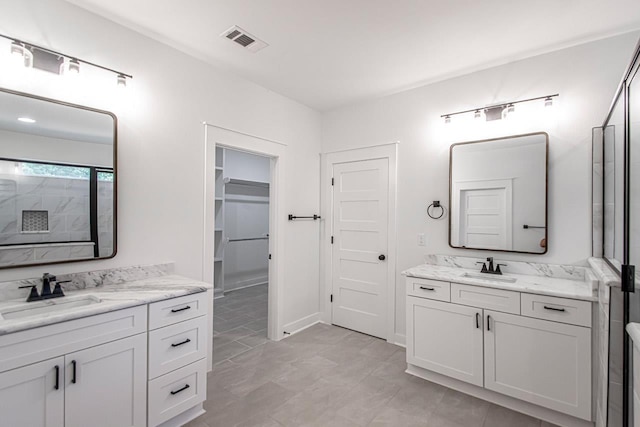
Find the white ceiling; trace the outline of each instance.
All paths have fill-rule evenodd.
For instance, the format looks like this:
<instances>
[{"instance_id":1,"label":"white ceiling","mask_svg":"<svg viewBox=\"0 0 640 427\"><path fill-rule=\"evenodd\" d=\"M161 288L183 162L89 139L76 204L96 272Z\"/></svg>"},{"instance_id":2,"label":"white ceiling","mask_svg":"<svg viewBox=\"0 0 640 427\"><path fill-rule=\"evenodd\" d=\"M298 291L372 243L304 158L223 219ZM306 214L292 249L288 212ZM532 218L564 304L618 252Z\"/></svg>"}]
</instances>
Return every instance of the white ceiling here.
<instances>
[{"instance_id":1,"label":"white ceiling","mask_svg":"<svg viewBox=\"0 0 640 427\"><path fill-rule=\"evenodd\" d=\"M640 0L309 0L68 0L270 89L321 111L383 95L487 67L640 28ZM271 45L255 55L218 35L233 25L238 25Z\"/></svg>"}]
</instances>

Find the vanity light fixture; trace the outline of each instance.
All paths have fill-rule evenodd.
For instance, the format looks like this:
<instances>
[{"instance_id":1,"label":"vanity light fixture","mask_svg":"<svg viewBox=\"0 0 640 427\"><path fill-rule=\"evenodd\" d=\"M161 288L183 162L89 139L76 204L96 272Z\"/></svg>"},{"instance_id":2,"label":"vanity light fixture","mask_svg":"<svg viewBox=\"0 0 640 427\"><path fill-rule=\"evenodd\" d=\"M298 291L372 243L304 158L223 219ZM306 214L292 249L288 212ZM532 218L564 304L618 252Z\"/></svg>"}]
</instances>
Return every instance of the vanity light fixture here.
<instances>
[{"instance_id":1,"label":"vanity light fixture","mask_svg":"<svg viewBox=\"0 0 640 427\"><path fill-rule=\"evenodd\" d=\"M10 53L14 57L25 67L31 67L52 72L55 74L80 74L81 63L83 64L106 71L113 73L117 76L116 82L118 87L126 87L127 79L133 79L131 75L106 67L40 46L29 43L0 33L0 37L11 41Z\"/></svg>"},{"instance_id":2,"label":"vanity light fixture","mask_svg":"<svg viewBox=\"0 0 640 427\"><path fill-rule=\"evenodd\" d=\"M477 108L456 112L449 113L441 115L446 124L451 122L451 116L473 113L475 118L477 119L481 117L481 111L484 111L485 121L500 120L508 116L507 115L515 112L515 104L535 101L544 100L544 107L551 107L553 104L553 98L559 96L559 94L553 94L544 96L509 102L485 107Z\"/></svg>"}]
</instances>

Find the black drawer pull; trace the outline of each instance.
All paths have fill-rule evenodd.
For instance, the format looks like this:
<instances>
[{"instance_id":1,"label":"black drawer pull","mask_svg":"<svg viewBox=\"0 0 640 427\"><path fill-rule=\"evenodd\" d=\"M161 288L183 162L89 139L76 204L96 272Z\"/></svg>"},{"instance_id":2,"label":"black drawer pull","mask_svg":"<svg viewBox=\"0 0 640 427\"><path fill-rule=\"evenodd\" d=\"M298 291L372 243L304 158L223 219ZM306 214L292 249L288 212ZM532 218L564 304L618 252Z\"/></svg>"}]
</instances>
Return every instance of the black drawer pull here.
<instances>
[{"instance_id":1,"label":"black drawer pull","mask_svg":"<svg viewBox=\"0 0 640 427\"><path fill-rule=\"evenodd\" d=\"M490 319L491 321L490 315L487 315L487 331L491 331L491 330Z\"/></svg>"},{"instance_id":2,"label":"black drawer pull","mask_svg":"<svg viewBox=\"0 0 640 427\"><path fill-rule=\"evenodd\" d=\"M71 363L72 367L72 377L71 382L72 384L76 384L77 380L76 374L77 374L76 370L77 364L75 360L74 359Z\"/></svg>"},{"instance_id":3,"label":"black drawer pull","mask_svg":"<svg viewBox=\"0 0 640 427\"><path fill-rule=\"evenodd\" d=\"M55 368L55 383L54 388L55 390L59 390L59 379L60 369L58 365L56 365Z\"/></svg>"},{"instance_id":4,"label":"black drawer pull","mask_svg":"<svg viewBox=\"0 0 640 427\"><path fill-rule=\"evenodd\" d=\"M187 383L186 385L179 389L175 391L170 391L171 395L175 395L191 387Z\"/></svg>"},{"instance_id":5,"label":"black drawer pull","mask_svg":"<svg viewBox=\"0 0 640 427\"><path fill-rule=\"evenodd\" d=\"M178 309L172 309L171 312L174 313L175 313L187 310L191 308L191 307L187 305L188 306Z\"/></svg>"},{"instance_id":6,"label":"black drawer pull","mask_svg":"<svg viewBox=\"0 0 640 427\"><path fill-rule=\"evenodd\" d=\"M549 310L561 312L565 312L566 310L564 308L560 308L550 307L545 305L544 308L544 309Z\"/></svg>"},{"instance_id":7,"label":"black drawer pull","mask_svg":"<svg viewBox=\"0 0 640 427\"><path fill-rule=\"evenodd\" d=\"M425 290L431 291L435 291L435 288L429 287L420 286L420 289Z\"/></svg>"},{"instance_id":8,"label":"black drawer pull","mask_svg":"<svg viewBox=\"0 0 640 427\"><path fill-rule=\"evenodd\" d=\"M172 347L178 347L180 346L188 343L192 341L191 340L187 338L187 339L179 343L171 344Z\"/></svg>"},{"instance_id":9,"label":"black drawer pull","mask_svg":"<svg viewBox=\"0 0 640 427\"><path fill-rule=\"evenodd\" d=\"M479 329L480 329L479 320L480 314L478 313L476 313L476 328Z\"/></svg>"}]
</instances>

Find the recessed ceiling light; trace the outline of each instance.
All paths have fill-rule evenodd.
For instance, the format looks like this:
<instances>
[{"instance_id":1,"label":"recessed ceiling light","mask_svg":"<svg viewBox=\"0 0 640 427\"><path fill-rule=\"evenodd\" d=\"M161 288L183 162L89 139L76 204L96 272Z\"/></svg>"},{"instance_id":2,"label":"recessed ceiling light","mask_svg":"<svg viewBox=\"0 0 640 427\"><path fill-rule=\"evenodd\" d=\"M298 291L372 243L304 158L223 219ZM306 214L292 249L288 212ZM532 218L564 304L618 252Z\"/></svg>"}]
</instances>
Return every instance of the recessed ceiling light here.
<instances>
[{"instance_id":1,"label":"recessed ceiling light","mask_svg":"<svg viewBox=\"0 0 640 427\"><path fill-rule=\"evenodd\" d=\"M29 123L31 124L36 122L37 121L31 118L25 117L19 117L18 120L25 123Z\"/></svg>"}]
</instances>

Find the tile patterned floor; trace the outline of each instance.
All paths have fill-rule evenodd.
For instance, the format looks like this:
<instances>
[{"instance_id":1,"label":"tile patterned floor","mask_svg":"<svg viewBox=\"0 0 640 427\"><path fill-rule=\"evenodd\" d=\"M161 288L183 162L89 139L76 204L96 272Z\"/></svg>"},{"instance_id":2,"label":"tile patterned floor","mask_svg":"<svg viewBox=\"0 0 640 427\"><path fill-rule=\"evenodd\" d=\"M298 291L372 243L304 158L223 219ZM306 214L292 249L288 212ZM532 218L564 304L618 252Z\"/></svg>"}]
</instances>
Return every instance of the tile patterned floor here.
<instances>
[{"instance_id":1,"label":"tile patterned floor","mask_svg":"<svg viewBox=\"0 0 640 427\"><path fill-rule=\"evenodd\" d=\"M268 298L268 286L264 284L226 293L225 297L216 299L214 303L214 364L234 357L266 342Z\"/></svg>"},{"instance_id":2,"label":"tile patterned floor","mask_svg":"<svg viewBox=\"0 0 640 427\"><path fill-rule=\"evenodd\" d=\"M549 424L406 374L405 350L372 337L330 325L318 324L279 342L268 341L218 362L208 377L207 413L187 425L189 427L205 427L260 426L264 427L301 426L320 426L467 427L554 427Z\"/></svg>"}]
</instances>

